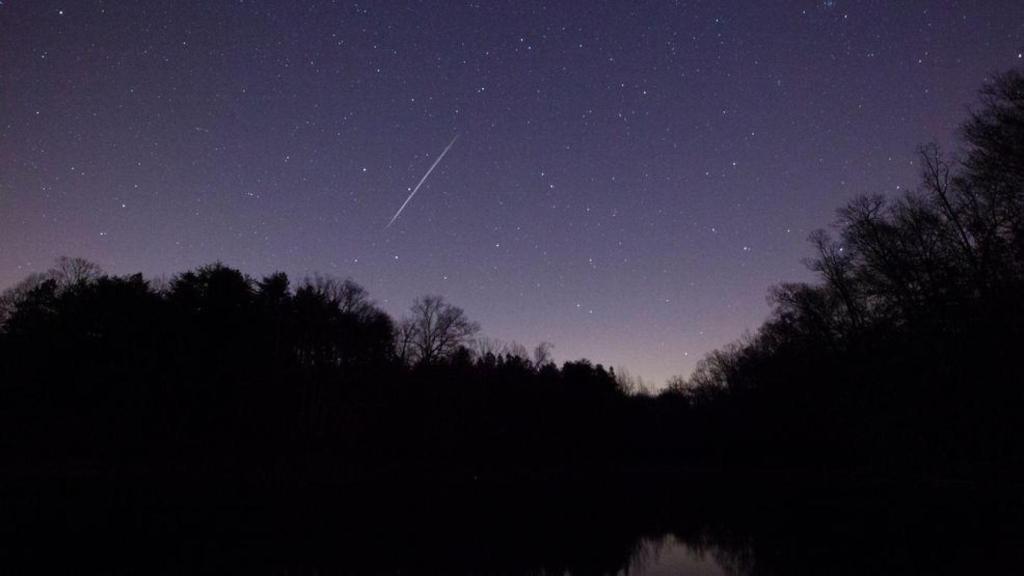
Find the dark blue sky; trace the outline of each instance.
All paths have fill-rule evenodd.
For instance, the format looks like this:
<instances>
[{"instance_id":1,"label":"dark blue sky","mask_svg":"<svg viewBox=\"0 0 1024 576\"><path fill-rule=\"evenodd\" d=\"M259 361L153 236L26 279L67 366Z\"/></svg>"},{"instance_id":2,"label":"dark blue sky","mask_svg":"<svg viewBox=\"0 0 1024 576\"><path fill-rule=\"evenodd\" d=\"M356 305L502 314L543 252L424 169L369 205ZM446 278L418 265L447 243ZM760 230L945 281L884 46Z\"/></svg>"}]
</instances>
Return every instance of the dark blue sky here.
<instances>
[{"instance_id":1,"label":"dark blue sky","mask_svg":"<svg viewBox=\"0 0 1024 576\"><path fill-rule=\"evenodd\" d=\"M170 274L217 260L257 276L279 268L296 277L316 271L354 278L397 317L418 294L438 293L464 308L488 336L530 344L551 340L559 360L583 356L636 373L657 385L674 373L688 373L702 354L756 328L769 311L764 294L775 282L810 279L799 261L810 254L807 233L832 222L834 210L857 193L895 193L916 185L915 146L932 140L949 145L977 89L991 73L1023 64L1024 3L1019 0L952 1L546 2L345 2L1 0L0 5L0 287L47 267L57 255L84 255L114 273ZM458 140L392 227L384 227L446 144L458 134Z\"/></svg>"}]
</instances>

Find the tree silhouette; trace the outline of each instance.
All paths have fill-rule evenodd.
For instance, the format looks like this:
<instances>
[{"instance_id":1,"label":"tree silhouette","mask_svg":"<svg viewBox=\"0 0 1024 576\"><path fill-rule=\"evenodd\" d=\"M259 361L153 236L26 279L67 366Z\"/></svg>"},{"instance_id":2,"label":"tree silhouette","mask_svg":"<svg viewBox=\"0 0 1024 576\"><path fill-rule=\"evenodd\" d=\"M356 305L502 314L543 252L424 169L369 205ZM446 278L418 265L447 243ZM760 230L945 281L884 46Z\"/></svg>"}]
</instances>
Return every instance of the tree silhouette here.
<instances>
[{"instance_id":1,"label":"tree silhouette","mask_svg":"<svg viewBox=\"0 0 1024 576\"><path fill-rule=\"evenodd\" d=\"M772 291L773 316L750 338L706 357L685 385L676 381L672 391L690 398L693 406L723 421L756 433L755 437L730 439L723 434L723 449L736 454L746 445L765 462L774 458L820 463L828 458L878 466L944 468L971 461L1016 468L1024 464L1024 446L1013 414L1024 408L1024 396L1016 384L1024 374L1012 351L1024 328L1021 296L1024 280L1020 249L1024 228L1024 75L1016 71L998 76L982 90L981 108L973 112L962 131L966 151L963 160L947 159L934 144L921 148L921 188L894 199L879 195L857 197L838 211L837 240L825 231L815 231L810 238L817 255L806 263L820 277L820 284L783 284Z\"/></svg>"},{"instance_id":2,"label":"tree silhouette","mask_svg":"<svg viewBox=\"0 0 1024 576\"><path fill-rule=\"evenodd\" d=\"M410 309L411 315L401 331L408 337L411 354L408 354L411 361L428 365L450 357L462 346L468 343L472 336L479 331L479 325L467 319L462 309L449 304L440 296L426 296L416 299Z\"/></svg>"}]
</instances>

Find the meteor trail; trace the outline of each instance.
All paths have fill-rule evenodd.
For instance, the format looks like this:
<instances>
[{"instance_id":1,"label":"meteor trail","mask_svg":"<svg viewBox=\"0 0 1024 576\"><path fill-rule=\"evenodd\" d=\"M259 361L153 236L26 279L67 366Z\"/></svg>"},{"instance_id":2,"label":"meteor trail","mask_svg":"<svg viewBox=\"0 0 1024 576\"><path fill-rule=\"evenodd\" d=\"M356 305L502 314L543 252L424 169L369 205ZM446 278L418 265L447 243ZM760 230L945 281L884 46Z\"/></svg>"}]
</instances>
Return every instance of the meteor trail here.
<instances>
[{"instance_id":1,"label":"meteor trail","mask_svg":"<svg viewBox=\"0 0 1024 576\"><path fill-rule=\"evenodd\" d=\"M418 190L447 153L455 142L459 135L456 135L433 163L423 176L402 205L391 219L385 228L386 229L390 227L399 216L406 206L411 200Z\"/></svg>"}]
</instances>

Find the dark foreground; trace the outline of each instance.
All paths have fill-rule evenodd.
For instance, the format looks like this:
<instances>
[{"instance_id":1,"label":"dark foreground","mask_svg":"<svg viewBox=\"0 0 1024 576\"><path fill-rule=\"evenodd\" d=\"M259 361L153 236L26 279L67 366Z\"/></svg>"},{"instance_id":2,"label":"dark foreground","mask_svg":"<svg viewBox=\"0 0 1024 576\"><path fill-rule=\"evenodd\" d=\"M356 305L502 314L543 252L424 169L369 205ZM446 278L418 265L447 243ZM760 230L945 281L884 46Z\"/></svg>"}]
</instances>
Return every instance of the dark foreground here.
<instances>
[{"instance_id":1,"label":"dark foreground","mask_svg":"<svg viewBox=\"0 0 1024 576\"><path fill-rule=\"evenodd\" d=\"M1024 499L1011 487L988 484L955 485L802 479L773 474L754 481L717 478L658 480L617 479L496 485L481 481L435 484L378 483L374 486L242 488L243 483L197 484L181 481L155 488L149 483L116 486L97 480L8 481L3 488L0 558L5 573L152 574L246 573L251 574L840 574L955 574L1016 572L1024 560Z\"/></svg>"}]
</instances>

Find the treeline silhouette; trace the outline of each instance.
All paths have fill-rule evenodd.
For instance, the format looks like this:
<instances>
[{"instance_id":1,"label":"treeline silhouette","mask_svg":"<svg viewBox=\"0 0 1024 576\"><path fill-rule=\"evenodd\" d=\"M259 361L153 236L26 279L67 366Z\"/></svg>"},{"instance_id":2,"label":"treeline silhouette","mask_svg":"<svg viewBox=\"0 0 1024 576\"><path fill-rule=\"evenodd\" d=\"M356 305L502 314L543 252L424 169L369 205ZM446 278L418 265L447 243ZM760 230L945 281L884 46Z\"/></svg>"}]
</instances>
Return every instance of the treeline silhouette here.
<instances>
[{"instance_id":1,"label":"treeline silhouette","mask_svg":"<svg viewBox=\"0 0 1024 576\"><path fill-rule=\"evenodd\" d=\"M220 263L181 274L160 289L139 276L109 277L84 260L64 258L50 272L29 279L8 294L0 348L3 399L0 417L3 447L16 470L92 474L235 476L257 483L297 477L324 482L401 474L469 478L488 472L573 467L617 458L608 448L620 443L613 418L616 403L624 399L612 372L582 360L554 367L542 345L531 360L522 352L470 351L470 338L477 330L460 309L435 296L416 300L409 317L398 324L374 305L356 283L324 277L307 278L292 290L284 273L255 281Z\"/></svg>"},{"instance_id":2,"label":"treeline silhouette","mask_svg":"<svg viewBox=\"0 0 1024 576\"><path fill-rule=\"evenodd\" d=\"M934 144L919 150L920 188L893 199L880 195L858 197L839 210L834 235L820 229L810 236L817 253L807 264L820 277L820 284L784 284L772 290L773 314L757 333L703 359L691 378L672 385L703 418L701 430L726 448L719 456L745 465L843 467L958 476L1020 471L1024 460L1024 364L1020 357L1024 331L1024 74L1016 70L997 77L982 89L980 105L960 128L962 149L959 159L945 157Z\"/></svg>"},{"instance_id":3,"label":"treeline silhouette","mask_svg":"<svg viewBox=\"0 0 1024 576\"><path fill-rule=\"evenodd\" d=\"M962 159L945 158L934 146L921 149L922 187L898 198L862 196L839 211L835 237L823 231L811 236L818 255L808 263L822 278L819 284L785 284L773 290L774 314L755 334L704 359L690 379L676 379L662 394L638 393L624 375L583 360L554 365L547 344L532 351L476 339L478 327L458 308L433 295L417 300L401 322L388 317L354 282L319 276L293 284L282 272L256 280L219 263L183 273L162 284L133 276L111 277L83 259L63 259L49 272L31 276L0 297L0 443L7 475L30 478L79 477L181 485L219 481L260 488L307 483L450 481L588 481L672 470L825 470L951 478L1023 471L1024 457L1022 337L1024 264L1024 75L1011 71L984 87L980 106L962 127Z\"/></svg>"}]
</instances>

